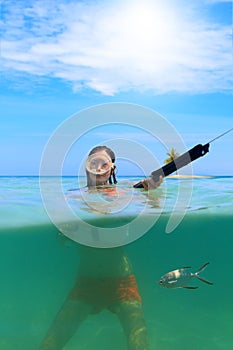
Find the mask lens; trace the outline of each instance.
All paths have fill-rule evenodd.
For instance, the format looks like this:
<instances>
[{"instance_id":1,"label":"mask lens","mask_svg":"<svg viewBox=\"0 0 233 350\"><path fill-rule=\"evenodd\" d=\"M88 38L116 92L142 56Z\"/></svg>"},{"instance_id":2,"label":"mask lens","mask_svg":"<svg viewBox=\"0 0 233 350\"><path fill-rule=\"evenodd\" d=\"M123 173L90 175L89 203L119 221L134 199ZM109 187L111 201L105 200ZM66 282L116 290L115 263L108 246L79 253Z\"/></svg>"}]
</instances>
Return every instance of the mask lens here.
<instances>
[{"instance_id":1,"label":"mask lens","mask_svg":"<svg viewBox=\"0 0 233 350\"><path fill-rule=\"evenodd\" d=\"M89 156L86 161L86 167L87 171L95 175L102 175L110 171L112 164L111 158L106 155L102 154L94 154L90 156Z\"/></svg>"}]
</instances>

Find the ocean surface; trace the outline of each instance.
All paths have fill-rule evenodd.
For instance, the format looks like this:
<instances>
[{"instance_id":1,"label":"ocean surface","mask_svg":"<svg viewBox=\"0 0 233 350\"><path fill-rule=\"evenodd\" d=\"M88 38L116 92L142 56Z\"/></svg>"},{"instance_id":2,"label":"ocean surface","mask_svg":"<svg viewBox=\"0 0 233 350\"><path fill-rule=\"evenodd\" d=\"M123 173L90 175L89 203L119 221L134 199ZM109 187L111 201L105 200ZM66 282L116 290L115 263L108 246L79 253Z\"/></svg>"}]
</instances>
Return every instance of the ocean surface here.
<instances>
[{"instance_id":1,"label":"ocean surface","mask_svg":"<svg viewBox=\"0 0 233 350\"><path fill-rule=\"evenodd\" d=\"M137 226L146 232L122 238L123 248L106 248L102 249L124 249L132 264L142 299L151 350L233 350L233 181L233 177L219 177L191 179L166 179L160 187L147 195L140 190L132 190L131 184L138 181L138 178L120 178L116 193L110 192L110 197L100 197L95 193L88 193L86 189L78 190L85 182L74 177L63 177L62 182L63 195L74 215L80 215L81 219L96 227L106 228L110 233L115 224L123 228L139 217ZM75 236L75 226L70 225L62 210L56 196L55 178L42 178L43 193L50 192L49 203L42 202L38 177L0 177L0 301L0 350L39 350L41 342L76 280L80 261L79 244L74 240L87 239L80 236ZM103 309L102 312L88 316L71 339L66 344L62 349L69 350L127 350L125 335L115 314ZM171 289L161 287L158 282L161 276L170 271L185 266L191 266L194 273L206 262L210 263L200 275L214 284L208 285L196 279L191 282L191 286L199 286L195 290L179 288ZM59 230L60 224L62 228L72 227L73 240L65 237ZM139 225L153 218L150 228ZM51 215L51 209L54 205L57 216ZM98 250L99 241L93 241L97 248L89 248Z\"/></svg>"}]
</instances>

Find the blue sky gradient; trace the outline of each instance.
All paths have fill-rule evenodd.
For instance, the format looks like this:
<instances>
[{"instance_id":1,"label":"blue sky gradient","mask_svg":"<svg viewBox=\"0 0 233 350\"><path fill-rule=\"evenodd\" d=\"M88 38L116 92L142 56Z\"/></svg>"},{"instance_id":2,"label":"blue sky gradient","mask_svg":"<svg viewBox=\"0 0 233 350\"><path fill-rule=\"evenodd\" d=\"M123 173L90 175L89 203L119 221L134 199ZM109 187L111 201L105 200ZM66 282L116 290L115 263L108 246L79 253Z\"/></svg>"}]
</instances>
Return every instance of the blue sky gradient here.
<instances>
[{"instance_id":1,"label":"blue sky gradient","mask_svg":"<svg viewBox=\"0 0 233 350\"><path fill-rule=\"evenodd\" d=\"M1 3L1 136L0 141L1 164L0 175L38 175L42 152L53 131L70 116L85 108L104 103L118 102L135 103L157 111L173 125L181 136L188 148L198 143L205 143L224 131L233 127L232 70L232 2L221 0L190 0L189 2L181 0L152 1L86 1L54 0L20 1L4 0ZM215 175L233 175L232 148L233 132L211 145L210 154L195 163L194 168L195 173ZM106 130L103 138L93 132L92 139L83 141L83 147L88 150L94 145L107 139ZM76 175L76 168L72 164L72 159L75 155L72 151L64 172L67 175ZM109 138L121 132L121 138L130 137L128 129L120 128L116 130L108 130ZM161 164L166 156L166 151L158 150L157 156ZM149 147L150 140L140 137L137 141ZM131 174L131 170L126 164L121 174Z\"/></svg>"}]
</instances>

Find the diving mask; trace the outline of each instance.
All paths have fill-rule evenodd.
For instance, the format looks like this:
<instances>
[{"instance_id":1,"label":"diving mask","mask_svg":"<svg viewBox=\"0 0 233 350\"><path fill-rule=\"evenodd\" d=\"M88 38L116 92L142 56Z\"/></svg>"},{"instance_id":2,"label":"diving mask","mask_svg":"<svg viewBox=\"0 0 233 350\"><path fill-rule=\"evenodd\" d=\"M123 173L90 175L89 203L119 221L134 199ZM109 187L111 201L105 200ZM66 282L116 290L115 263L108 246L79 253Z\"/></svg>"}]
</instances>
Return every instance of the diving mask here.
<instances>
[{"instance_id":1,"label":"diving mask","mask_svg":"<svg viewBox=\"0 0 233 350\"><path fill-rule=\"evenodd\" d=\"M110 171L112 167L112 161L110 157L106 154L102 153L97 153L89 156L88 157L86 161L86 167L87 171L94 175L103 175Z\"/></svg>"}]
</instances>

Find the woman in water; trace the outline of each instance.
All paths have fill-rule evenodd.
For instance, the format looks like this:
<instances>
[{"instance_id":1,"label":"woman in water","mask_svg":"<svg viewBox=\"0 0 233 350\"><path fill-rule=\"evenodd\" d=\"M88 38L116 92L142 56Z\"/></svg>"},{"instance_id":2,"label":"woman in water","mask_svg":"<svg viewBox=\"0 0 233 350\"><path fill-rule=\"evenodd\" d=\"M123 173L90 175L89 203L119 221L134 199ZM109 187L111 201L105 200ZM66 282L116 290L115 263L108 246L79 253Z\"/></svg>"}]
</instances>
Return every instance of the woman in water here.
<instances>
[{"instance_id":1,"label":"woman in water","mask_svg":"<svg viewBox=\"0 0 233 350\"><path fill-rule=\"evenodd\" d=\"M126 336L127 342L128 350L148 350L149 346L143 311L141 298L131 264L128 257L125 252L123 247L111 248L95 248L82 245L79 245L80 262L77 279L74 285L57 315L41 345L39 350L58 350L63 349L65 345L76 332L78 328L88 315L98 313L105 309L107 309L118 317ZM89 190L96 188L104 192L107 184L116 184L115 169L115 156L113 151L105 146L98 146L91 150L86 163L87 185ZM158 182L148 179L143 180L143 185L145 189L158 187L162 181L162 177Z\"/></svg>"}]
</instances>

